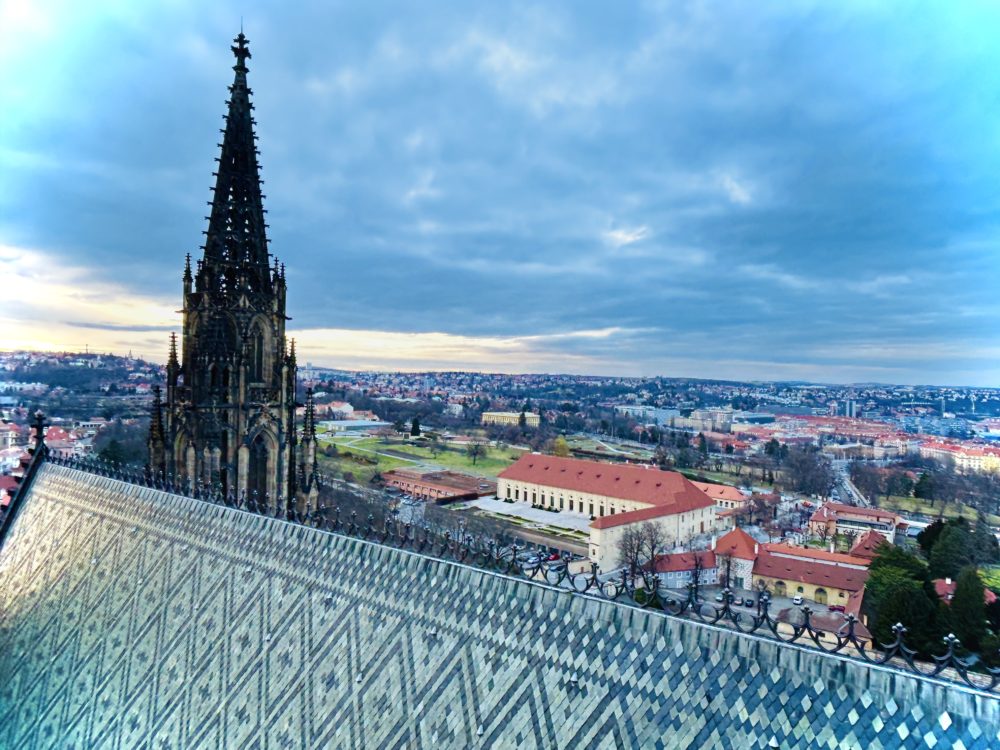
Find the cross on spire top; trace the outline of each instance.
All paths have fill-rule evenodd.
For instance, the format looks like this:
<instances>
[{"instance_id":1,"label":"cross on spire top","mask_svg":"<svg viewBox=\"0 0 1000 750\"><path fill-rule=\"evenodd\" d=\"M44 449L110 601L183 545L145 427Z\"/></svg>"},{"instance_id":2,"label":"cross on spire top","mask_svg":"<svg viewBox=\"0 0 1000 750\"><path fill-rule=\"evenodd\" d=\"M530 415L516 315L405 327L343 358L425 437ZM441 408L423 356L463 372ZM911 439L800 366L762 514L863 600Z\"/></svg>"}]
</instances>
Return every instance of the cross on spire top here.
<instances>
[{"instance_id":1,"label":"cross on spire top","mask_svg":"<svg viewBox=\"0 0 1000 750\"><path fill-rule=\"evenodd\" d=\"M245 73L247 69L245 63L246 59L252 57L248 47L248 40L241 29L240 33L234 39L236 46L230 47L237 60L236 71L241 69Z\"/></svg>"}]
</instances>

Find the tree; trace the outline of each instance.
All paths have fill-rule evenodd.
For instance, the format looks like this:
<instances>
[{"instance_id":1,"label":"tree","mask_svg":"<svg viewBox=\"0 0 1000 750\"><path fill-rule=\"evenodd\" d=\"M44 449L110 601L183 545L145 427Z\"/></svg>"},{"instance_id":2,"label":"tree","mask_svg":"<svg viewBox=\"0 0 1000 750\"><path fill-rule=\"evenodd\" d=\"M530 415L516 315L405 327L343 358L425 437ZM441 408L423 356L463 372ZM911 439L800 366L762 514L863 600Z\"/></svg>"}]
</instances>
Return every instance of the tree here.
<instances>
[{"instance_id":1,"label":"tree","mask_svg":"<svg viewBox=\"0 0 1000 750\"><path fill-rule=\"evenodd\" d=\"M929 472L923 472L920 476L914 488L914 497L922 499L928 499L933 501L934 497L934 482L933 478Z\"/></svg>"},{"instance_id":2,"label":"tree","mask_svg":"<svg viewBox=\"0 0 1000 750\"><path fill-rule=\"evenodd\" d=\"M927 566L918 557L888 543L877 546L869 571L866 587L865 606L872 618L870 625L877 642L888 643L895 639L891 628L899 621L908 629L906 643L924 653L937 646L940 629L936 622L936 599L930 584Z\"/></svg>"},{"instance_id":3,"label":"tree","mask_svg":"<svg viewBox=\"0 0 1000 750\"><path fill-rule=\"evenodd\" d=\"M519 427L523 430L527 427L527 420L526 411L522 410L519 416L518 421Z\"/></svg>"},{"instance_id":4,"label":"tree","mask_svg":"<svg viewBox=\"0 0 1000 750\"><path fill-rule=\"evenodd\" d=\"M896 471L891 474L886 483L886 494L887 498L891 496L905 497L909 497L913 491L914 487L913 481L903 472Z\"/></svg>"},{"instance_id":5,"label":"tree","mask_svg":"<svg viewBox=\"0 0 1000 750\"><path fill-rule=\"evenodd\" d=\"M398 433L402 433L406 431L404 419L400 418L396 418L393 423L393 429Z\"/></svg>"},{"instance_id":6,"label":"tree","mask_svg":"<svg viewBox=\"0 0 1000 750\"><path fill-rule=\"evenodd\" d=\"M707 457L709 452L707 440L703 433L699 433L698 438L698 451L703 457Z\"/></svg>"},{"instance_id":7,"label":"tree","mask_svg":"<svg viewBox=\"0 0 1000 750\"><path fill-rule=\"evenodd\" d=\"M468 445L466 452L468 456L472 461L474 467L476 465L478 460L486 457L487 453L486 447L483 443L477 442L473 442Z\"/></svg>"},{"instance_id":8,"label":"tree","mask_svg":"<svg viewBox=\"0 0 1000 750\"><path fill-rule=\"evenodd\" d=\"M945 521L939 518L922 530L917 536L917 540L918 544L925 555L929 556L933 547L943 531L946 527Z\"/></svg>"},{"instance_id":9,"label":"tree","mask_svg":"<svg viewBox=\"0 0 1000 750\"><path fill-rule=\"evenodd\" d=\"M428 439L428 449L432 456L435 457L440 454L442 447L440 439L437 434L431 434Z\"/></svg>"},{"instance_id":10,"label":"tree","mask_svg":"<svg viewBox=\"0 0 1000 750\"><path fill-rule=\"evenodd\" d=\"M929 558L929 570L932 578L956 577L963 567L974 563L974 552L972 540L972 536L964 526L948 524L942 531L931 551Z\"/></svg>"},{"instance_id":11,"label":"tree","mask_svg":"<svg viewBox=\"0 0 1000 750\"><path fill-rule=\"evenodd\" d=\"M639 527L634 524L625 527L617 543L618 562L620 567L628 567L630 575L635 576L643 561L644 540Z\"/></svg>"},{"instance_id":12,"label":"tree","mask_svg":"<svg viewBox=\"0 0 1000 750\"><path fill-rule=\"evenodd\" d=\"M984 597L984 586L975 567L967 566L961 570L956 581L956 587L949 609L949 618L952 631L962 642L964 646L972 650L978 650L982 639L987 633L987 624Z\"/></svg>"},{"instance_id":13,"label":"tree","mask_svg":"<svg viewBox=\"0 0 1000 750\"><path fill-rule=\"evenodd\" d=\"M974 558L977 565L994 564L1000 557L1000 545L991 528L981 516L977 521L972 532L974 549Z\"/></svg>"},{"instance_id":14,"label":"tree","mask_svg":"<svg viewBox=\"0 0 1000 750\"><path fill-rule=\"evenodd\" d=\"M570 449L568 443L564 437L560 435L554 439L552 447L552 455L559 457L568 457L570 454Z\"/></svg>"},{"instance_id":15,"label":"tree","mask_svg":"<svg viewBox=\"0 0 1000 750\"><path fill-rule=\"evenodd\" d=\"M420 436L421 432L420 424L418 416L414 416L411 422L410 435L415 437Z\"/></svg>"},{"instance_id":16,"label":"tree","mask_svg":"<svg viewBox=\"0 0 1000 750\"><path fill-rule=\"evenodd\" d=\"M99 458L105 461L115 464L123 464L127 462L128 457L125 450L120 442L116 439L112 439L102 448L98 454Z\"/></svg>"},{"instance_id":17,"label":"tree","mask_svg":"<svg viewBox=\"0 0 1000 750\"><path fill-rule=\"evenodd\" d=\"M830 461L816 450L807 450L797 449L789 451L788 455L784 462L785 474L791 485L792 489L806 494L826 496L836 483Z\"/></svg>"},{"instance_id":18,"label":"tree","mask_svg":"<svg viewBox=\"0 0 1000 750\"><path fill-rule=\"evenodd\" d=\"M660 524L650 521L646 521L639 527L639 531L641 542L641 551L642 563L650 563L655 562L656 558L666 551L667 543L667 539Z\"/></svg>"}]
</instances>

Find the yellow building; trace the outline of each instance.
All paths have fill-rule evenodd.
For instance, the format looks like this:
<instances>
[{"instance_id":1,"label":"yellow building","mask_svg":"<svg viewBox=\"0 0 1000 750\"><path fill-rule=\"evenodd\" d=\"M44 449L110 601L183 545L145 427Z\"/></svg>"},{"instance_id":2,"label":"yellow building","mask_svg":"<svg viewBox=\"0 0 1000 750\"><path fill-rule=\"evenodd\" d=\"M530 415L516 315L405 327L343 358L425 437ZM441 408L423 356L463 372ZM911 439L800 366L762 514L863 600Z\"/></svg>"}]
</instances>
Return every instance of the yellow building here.
<instances>
[{"instance_id":1,"label":"yellow building","mask_svg":"<svg viewBox=\"0 0 1000 750\"><path fill-rule=\"evenodd\" d=\"M764 544L753 566L753 582L758 588L765 587L774 595L792 597L798 595L820 604L837 604L846 606L851 595L861 591L867 581L869 560L862 557L782 544Z\"/></svg>"},{"instance_id":2,"label":"yellow building","mask_svg":"<svg viewBox=\"0 0 1000 750\"><path fill-rule=\"evenodd\" d=\"M481 416L481 424L486 425L502 425L519 426L522 415L522 412L483 412ZM526 426L531 427L538 427L540 423L540 418L539 414L531 412L523 412Z\"/></svg>"}]
</instances>

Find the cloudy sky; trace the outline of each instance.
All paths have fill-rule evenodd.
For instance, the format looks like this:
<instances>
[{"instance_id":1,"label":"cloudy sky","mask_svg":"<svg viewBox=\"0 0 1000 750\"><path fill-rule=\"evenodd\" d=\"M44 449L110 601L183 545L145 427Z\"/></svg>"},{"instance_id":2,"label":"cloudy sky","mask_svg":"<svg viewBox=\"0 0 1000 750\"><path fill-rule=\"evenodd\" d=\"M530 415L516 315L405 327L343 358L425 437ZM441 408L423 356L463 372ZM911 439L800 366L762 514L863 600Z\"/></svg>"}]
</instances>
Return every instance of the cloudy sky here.
<instances>
[{"instance_id":1,"label":"cloudy sky","mask_svg":"<svg viewBox=\"0 0 1000 750\"><path fill-rule=\"evenodd\" d=\"M169 331L178 328L183 254L198 252L233 61L228 47L242 20L254 55L250 63L273 250L289 266L289 323L306 361L348 368L535 371L742 378L1000 385L1000 44L1000 10L991 3L830 2L657 2L421 3L0 0L0 276L3 280L0 346L128 350L162 361Z\"/></svg>"}]
</instances>

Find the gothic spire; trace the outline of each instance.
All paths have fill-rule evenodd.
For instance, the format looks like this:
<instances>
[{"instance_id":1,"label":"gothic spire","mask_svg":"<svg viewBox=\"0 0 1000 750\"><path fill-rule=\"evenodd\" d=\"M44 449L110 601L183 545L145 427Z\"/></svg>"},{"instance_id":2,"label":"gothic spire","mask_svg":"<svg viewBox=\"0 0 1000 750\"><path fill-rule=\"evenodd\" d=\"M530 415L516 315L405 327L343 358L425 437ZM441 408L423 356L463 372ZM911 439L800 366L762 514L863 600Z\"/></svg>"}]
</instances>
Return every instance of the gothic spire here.
<instances>
[{"instance_id":1,"label":"gothic spire","mask_svg":"<svg viewBox=\"0 0 1000 750\"><path fill-rule=\"evenodd\" d=\"M315 406L313 390L310 386L306 392L305 411L303 429L303 441L315 441L316 437Z\"/></svg>"},{"instance_id":2,"label":"gothic spire","mask_svg":"<svg viewBox=\"0 0 1000 750\"><path fill-rule=\"evenodd\" d=\"M204 252L204 262L199 270L198 291L218 291L231 292L245 284L251 291L270 292L271 288L265 223L252 113L251 90L248 86L246 60L251 57L246 38L241 31L231 49L236 58L234 83L229 87L230 95L221 151Z\"/></svg>"}]
</instances>

